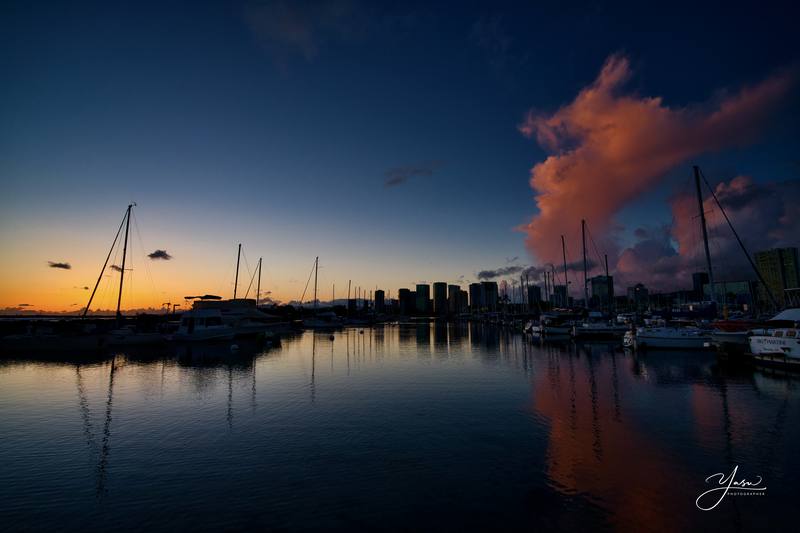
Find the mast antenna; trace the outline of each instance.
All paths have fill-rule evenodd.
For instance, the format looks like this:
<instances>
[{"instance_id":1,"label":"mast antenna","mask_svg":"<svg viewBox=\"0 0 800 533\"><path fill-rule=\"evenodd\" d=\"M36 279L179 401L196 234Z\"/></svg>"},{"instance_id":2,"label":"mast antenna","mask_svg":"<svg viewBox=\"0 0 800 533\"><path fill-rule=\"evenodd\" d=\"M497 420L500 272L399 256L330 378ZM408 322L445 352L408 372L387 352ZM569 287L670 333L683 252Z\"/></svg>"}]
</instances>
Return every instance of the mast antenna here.
<instances>
[{"instance_id":1,"label":"mast antenna","mask_svg":"<svg viewBox=\"0 0 800 533\"><path fill-rule=\"evenodd\" d=\"M85 308L82 315L82 318L85 318L89 310L94 297L106 267L110 259L110 256L114 248L127 218L128 211L126 210L110 249L99 276Z\"/></svg>"},{"instance_id":2,"label":"mast antenna","mask_svg":"<svg viewBox=\"0 0 800 533\"><path fill-rule=\"evenodd\" d=\"M699 167L695 165L693 168L696 187L697 196L704 246L706 260L709 278L710 288L710 295L712 303L716 302L714 279L711 259L709 247L708 236L700 181L700 174Z\"/></svg>"},{"instance_id":3,"label":"mast antenna","mask_svg":"<svg viewBox=\"0 0 800 533\"><path fill-rule=\"evenodd\" d=\"M759 280L764 287L772 303L777 310L780 307L774 295L769 287L766 283L760 271L751 257L743 242L739 236L728 216L706 178L698 168L698 170L712 195L712 196L723 215L748 261L755 272Z\"/></svg>"},{"instance_id":4,"label":"mast antenna","mask_svg":"<svg viewBox=\"0 0 800 533\"><path fill-rule=\"evenodd\" d=\"M585 238L586 223L585 219L582 219L581 222L582 239L583 259L584 281L584 300L585 306L588 310L589 305L588 288L588 273L586 253L586 236Z\"/></svg>"},{"instance_id":5,"label":"mast antenna","mask_svg":"<svg viewBox=\"0 0 800 533\"><path fill-rule=\"evenodd\" d=\"M238 282L239 271L241 252L241 243L238 244L237 262L234 288L233 299L236 299L237 294Z\"/></svg>"},{"instance_id":6,"label":"mast antenna","mask_svg":"<svg viewBox=\"0 0 800 533\"><path fill-rule=\"evenodd\" d=\"M135 203L130 203L126 211L125 232L122 263L120 271L120 281L116 314L117 322L120 323L122 319L121 310L120 310L123 287L125 266L126 261L127 247L129 232L131 210Z\"/></svg>"}]
</instances>

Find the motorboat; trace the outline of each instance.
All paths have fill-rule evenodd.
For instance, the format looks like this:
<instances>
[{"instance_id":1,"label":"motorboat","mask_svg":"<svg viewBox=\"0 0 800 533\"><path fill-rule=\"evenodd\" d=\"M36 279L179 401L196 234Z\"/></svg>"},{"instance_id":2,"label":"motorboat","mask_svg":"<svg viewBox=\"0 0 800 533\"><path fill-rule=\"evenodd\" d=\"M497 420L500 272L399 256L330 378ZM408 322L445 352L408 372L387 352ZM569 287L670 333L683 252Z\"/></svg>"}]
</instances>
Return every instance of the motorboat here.
<instances>
[{"instance_id":1,"label":"motorboat","mask_svg":"<svg viewBox=\"0 0 800 533\"><path fill-rule=\"evenodd\" d=\"M760 364L775 366L780 366L800 369L800 308L792 308L781 312L767 322L764 328L753 330L748 338L750 351L755 361Z\"/></svg>"},{"instance_id":2,"label":"motorboat","mask_svg":"<svg viewBox=\"0 0 800 533\"><path fill-rule=\"evenodd\" d=\"M236 335L236 330L229 324L224 323L222 314L219 309L207 309L199 308L183 313L180 325L176 333L170 336L171 340L184 342L185 341L202 341L225 340L233 339Z\"/></svg>"},{"instance_id":3,"label":"motorboat","mask_svg":"<svg viewBox=\"0 0 800 533\"><path fill-rule=\"evenodd\" d=\"M279 317L266 313L257 307L255 299L243 298L224 300L211 294L198 297L186 297L194 299L192 311L201 310L218 311L224 324L231 327L237 337L267 335L288 331L290 324Z\"/></svg>"},{"instance_id":4,"label":"motorboat","mask_svg":"<svg viewBox=\"0 0 800 533\"><path fill-rule=\"evenodd\" d=\"M628 343L632 342L635 349L681 349L700 350L712 348L710 332L696 327L684 327L669 325L657 325L655 326L647 326L639 328L628 337Z\"/></svg>"},{"instance_id":5,"label":"motorboat","mask_svg":"<svg viewBox=\"0 0 800 533\"><path fill-rule=\"evenodd\" d=\"M594 312L590 312L586 320L574 325L572 331L572 335L577 338L597 339L600 338L621 338L630 328L625 325L616 324L604 318L601 313Z\"/></svg>"}]
</instances>

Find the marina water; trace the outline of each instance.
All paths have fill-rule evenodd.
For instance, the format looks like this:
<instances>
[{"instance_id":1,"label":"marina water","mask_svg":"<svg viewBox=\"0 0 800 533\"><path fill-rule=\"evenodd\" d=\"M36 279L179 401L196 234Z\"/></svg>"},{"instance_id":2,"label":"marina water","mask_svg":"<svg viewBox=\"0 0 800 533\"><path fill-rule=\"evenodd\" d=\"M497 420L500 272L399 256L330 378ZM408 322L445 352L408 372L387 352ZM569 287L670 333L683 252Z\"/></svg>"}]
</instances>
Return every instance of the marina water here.
<instances>
[{"instance_id":1,"label":"marina water","mask_svg":"<svg viewBox=\"0 0 800 533\"><path fill-rule=\"evenodd\" d=\"M76 354L56 360L33 357L3 357L0 368L0 529L110 530L329 529L560 530L679 531L698 528L737 530L788 530L794 521L794 481L800 478L800 380L753 368L728 368L710 352L626 352L612 344L535 344L524 336L483 324L425 322L289 336L277 347L225 343L183 348L124 350L98 358ZM740 477L761 478L768 489L761 497L728 496L712 511L699 511L694 500L710 487L705 478L717 472L729 473L737 465Z\"/></svg>"}]
</instances>

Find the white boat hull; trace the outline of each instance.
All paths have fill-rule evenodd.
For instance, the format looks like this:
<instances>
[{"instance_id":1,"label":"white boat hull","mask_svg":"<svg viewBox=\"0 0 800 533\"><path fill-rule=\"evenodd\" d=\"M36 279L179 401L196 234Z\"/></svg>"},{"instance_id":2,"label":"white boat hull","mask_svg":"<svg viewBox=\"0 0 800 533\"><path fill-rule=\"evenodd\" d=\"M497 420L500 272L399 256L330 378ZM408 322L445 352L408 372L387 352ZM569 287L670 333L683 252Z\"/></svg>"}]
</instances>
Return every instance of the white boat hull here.
<instances>
[{"instance_id":1,"label":"white boat hull","mask_svg":"<svg viewBox=\"0 0 800 533\"><path fill-rule=\"evenodd\" d=\"M637 331L635 335L635 347L638 349L650 348L655 349L676 349L699 350L712 348L711 335L698 332L694 330L677 330L666 328L664 329L648 330L646 329Z\"/></svg>"},{"instance_id":2,"label":"white boat hull","mask_svg":"<svg viewBox=\"0 0 800 533\"><path fill-rule=\"evenodd\" d=\"M751 353L755 356L778 356L796 360L800 363L800 339L794 338L767 336L769 335L752 335L749 339Z\"/></svg>"}]
</instances>

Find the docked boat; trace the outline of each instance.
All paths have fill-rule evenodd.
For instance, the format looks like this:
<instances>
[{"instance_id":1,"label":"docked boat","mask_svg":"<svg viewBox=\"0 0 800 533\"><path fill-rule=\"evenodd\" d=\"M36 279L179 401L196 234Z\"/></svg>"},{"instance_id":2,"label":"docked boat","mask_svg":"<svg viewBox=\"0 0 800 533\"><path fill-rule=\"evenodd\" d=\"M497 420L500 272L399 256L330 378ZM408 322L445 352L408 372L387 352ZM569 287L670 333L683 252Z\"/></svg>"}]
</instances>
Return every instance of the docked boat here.
<instances>
[{"instance_id":1,"label":"docked boat","mask_svg":"<svg viewBox=\"0 0 800 533\"><path fill-rule=\"evenodd\" d=\"M321 312L312 317L302 320L303 328L328 330L329 329L337 329L344 326L344 322L332 311ZM354 323L350 325L364 325L366 324Z\"/></svg>"},{"instance_id":2,"label":"docked boat","mask_svg":"<svg viewBox=\"0 0 800 533\"><path fill-rule=\"evenodd\" d=\"M630 328L627 326L613 323L609 320L604 319L601 313L591 312L586 320L575 324L572 329L572 334L575 338L582 339L618 339L623 337Z\"/></svg>"},{"instance_id":3,"label":"docked boat","mask_svg":"<svg viewBox=\"0 0 800 533\"><path fill-rule=\"evenodd\" d=\"M538 323L531 321L527 323L522 330L536 338L555 337L565 337L571 335L572 329L572 324L570 321L570 316L557 313L543 313L540 318Z\"/></svg>"},{"instance_id":4,"label":"docked boat","mask_svg":"<svg viewBox=\"0 0 800 533\"><path fill-rule=\"evenodd\" d=\"M109 331L106 336L106 343L110 346L138 346L160 344L166 342L166 337L163 333L156 331L149 332L145 331L139 331L134 325L129 325Z\"/></svg>"},{"instance_id":5,"label":"docked boat","mask_svg":"<svg viewBox=\"0 0 800 533\"><path fill-rule=\"evenodd\" d=\"M632 340L633 347L637 349L679 349L702 350L712 348L710 332L694 327L683 327L664 325L662 326L647 326L639 328L628 336L625 345L630 345Z\"/></svg>"},{"instance_id":6,"label":"docked boat","mask_svg":"<svg viewBox=\"0 0 800 533\"><path fill-rule=\"evenodd\" d=\"M236 335L235 329L229 324L224 323L222 314L219 309L207 309L199 308L183 313L180 325L177 331L169 339L180 342L197 342L233 339Z\"/></svg>"},{"instance_id":7,"label":"docked boat","mask_svg":"<svg viewBox=\"0 0 800 533\"><path fill-rule=\"evenodd\" d=\"M318 275L319 259L318 255L315 259L313 267L314 281L313 304L313 315L302 320L302 328L325 330L331 330L341 328L345 323L332 311L318 312L318 302L317 291ZM305 290L300 299L302 303L305 294Z\"/></svg>"},{"instance_id":8,"label":"docked boat","mask_svg":"<svg viewBox=\"0 0 800 533\"><path fill-rule=\"evenodd\" d=\"M712 343L720 353L730 356L741 356L749 351L749 343L748 338L752 329L763 328L763 322L743 319L729 319L727 320L719 320L712 322Z\"/></svg>"},{"instance_id":9,"label":"docked boat","mask_svg":"<svg viewBox=\"0 0 800 533\"><path fill-rule=\"evenodd\" d=\"M258 308L255 299L241 298L223 300L219 297L211 295L195 297L186 297L194 300L191 312L202 310L218 311L223 323L233 329L237 337L265 335L271 335L290 330L290 324L279 317L266 313Z\"/></svg>"},{"instance_id":10,"label":"docked boat","mask_svg":"<svg viewBox=\"0 0 800 533\"><path fill-rule=\"evenodd\" d=\"M751 353L756 363L771 366L780 366L800 370L800 307L782 311L766 323L765 328L753 330L748 339Z\"/></svg>"}]
</instances>

